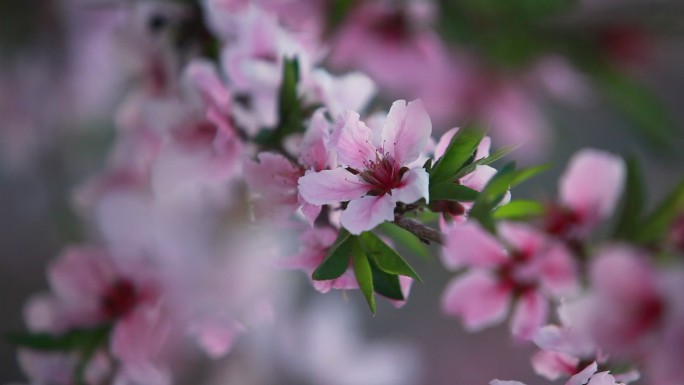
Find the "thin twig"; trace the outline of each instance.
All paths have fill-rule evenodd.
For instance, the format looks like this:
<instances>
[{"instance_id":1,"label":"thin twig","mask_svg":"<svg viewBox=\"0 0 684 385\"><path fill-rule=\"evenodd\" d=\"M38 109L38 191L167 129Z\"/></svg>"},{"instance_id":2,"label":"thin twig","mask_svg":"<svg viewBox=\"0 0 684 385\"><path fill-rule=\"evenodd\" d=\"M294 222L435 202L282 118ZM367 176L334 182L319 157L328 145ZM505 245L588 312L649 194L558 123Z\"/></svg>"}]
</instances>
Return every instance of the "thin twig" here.
<instances>
[{"instance_id":1,"label":"thin twig","mask_svg":"<svg viewBox=\"0 0 684 385\"><path fill-rule=\"evenodd\" d=\"M427 226L414 219L395 216L394 223L400 227L410 232L420 239L424 243L429 245L432 242L442 245L443 241L442 232Z\"/></svg>"}]
</instances>

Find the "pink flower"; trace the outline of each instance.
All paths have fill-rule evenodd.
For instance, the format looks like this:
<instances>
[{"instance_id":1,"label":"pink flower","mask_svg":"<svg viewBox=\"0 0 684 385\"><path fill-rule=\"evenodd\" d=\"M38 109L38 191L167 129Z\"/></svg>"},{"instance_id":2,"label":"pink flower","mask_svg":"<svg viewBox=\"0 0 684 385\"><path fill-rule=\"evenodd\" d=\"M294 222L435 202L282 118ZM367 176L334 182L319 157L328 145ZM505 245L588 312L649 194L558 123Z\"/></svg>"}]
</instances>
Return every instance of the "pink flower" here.
<instances>
[{"instance_id":1,"label":"pink flower","mask_svg":"<svg viewBox=\"0 0 684 385\"><path fill-rule=\"evenodd\" d=\"M282 81L282 67L284 57L297 57L302 75L311 71L311 61L310 54L303 44L293 35L280 26L275 15L270 14L256 7L251 7L243 16L244 21L238 26L239 30L238 37L236 41L226 45L222 54L222 63L231 86L237 94L249 95L249 106L236 105L234 118L250 133L255 133L263 127L274 127L278 122L277 110L278 96L278 89Z\"/></svg>"},{"instance_id":2,"label":"pink flower","mask_svg":"<svg viewBox=\"0 0 684 385\"><path fill-rule=\"evenodd\" d=\"M461 317L467 330L475 331L499 323L506 317L511 301L517 299L511 322L512 331L515 336L530 340L546 320L548 312L548 298L574 291L577 285L575 267L571 254L560 244L552 241L530 228L520 224L502 223L498 230L508 250L476 223L453 223L445 235L443 259L446 266L452 268L466 266L470 269L449 284L442 297L442 308L445 313Z\"/></svg>"},{"instance_id":3,"label":"pink flower","mask_svg":"<svg viewBox=\"0 0 684 385\"><path fill-rule=\"evenodd\" d=\"M145 266L128 263L125 268L117 265L118 260L104 250L82 247L73 247L66 250L49 269L49 281L53 293L33 299L27 307L27 322L31 330L52 333L62 333L74 329L95 327L110 323L114 326L109 339L111 353L121 364L118 374L143 383L164 385L169 383L168 374L160 374L166 371L164 363L156 358L167 340L165 330L172 326L172 318L167 314L163 317L156 316L151 325L149 316L165 310L162 301L157 280ZM49 354L25 352L20 354L26 368L37 377L53 375L55 380L73 374L73 357L65 354ZM91 375L101 377L107 373L108 360L96 355L88 366ZM59 372L55 367L61 361L66 369Z\"/></svg>"},{"instance_id":4,"label":"pink flower","mask_svg":"<svg viewBox=\"0 0 684 385\"><path fill-rule=\"evenodd\" d=\"M320 205L311 204L302 198L299 191L298 181L306 170L320 171L326 169L332 162L328 149L329 134L328 129L329 125L322 110L317 110L312 118L309 126L300 144L299 159L299 164L294 164L282 155L274 153L262 152L257 155L257 161L246 160L243 165L243 174L248 185L258 196L253 200L256 219L272 219L279 220L290 217L299 207L307 220L312 224L321 211Z\"/></svg>"},{"instance_id":5,"label":"pink flower","mask_svg":"<svg viewBox=\"0 0 684 385\"><path fill-rule=\"evenodd\" d=\"M90 326L119 319L128 315L136 307L143 303L156 301L157 292L154 281L144 276L144 269L139 269L137 274L144 277L139 277L132 274L122 274L112 258L106 251L92 248L74 247L66 250L50 268L49 273L49 281L57 308L62 317L61 322L54 324L59 329L64 330L68 328Z\"/></svg>"},{"instance_id":6,"label":"pink flower","mask_svg":"<svg viewBox=\"0 0 684 385\"><path fill-rule=\"evenodd\" d=\"M426 24L422 19L421 10L410 6L404 8L396 7L383 3L374 2L360 5L353 10L334 38L330 61L335 67L358 68L367 73L377 82L394 93L415 94L437 71L441 75L445 73L442 69L447 67L446 50L436 34L422 24Z\"/></svg>"},{"instance_id":7,"label":"pink flower","mask_svg":"<svg viewBox=\"0 0 684 385\"><path fill-rule=\"evenodd\" d=\"M340 219L342 225L354 235L373 228L383 222L394 218L394 209L397 202L411 203L423 198L428 200L428 173L423 169L405 167L417 159L428 141L431 131L431 122L420 101L407 103L401 100L393 103L381 132L368 128L360 119L357 113L348 111L340 116L331 138L332 147L336 150L338 161L343 167L320 171L308 171L299 181L300 192L304 200L312 204L321 205L350 201Z\"/></svg>"},{"instance_id":8,"label":"pink flower","mask_svg":"<svg viewBox=\"0 0 684 385\"><path fill-rule=\"evenodd\" d=\"M488 96L482 102L480 116L484 121L491 122L492 128L492 134L498 142L507 145L520 145L522 150L517 153L523 160L537 159L544 156L549 143L549 133L550 129L538 103L524 87L509 79L503 79L495 91L488 89L486 84L483 92Z\"/></svg>"},{"instance_id":9,"label":"pink flower","mask_svg":"<svg viewBox=\"0 0 684 385\"><path fill-rule=\"evenodd\" d=\"M547 216L546 228L549 233L568 236L584 236L602 220L611 215L621 194L624 185L625 171L624 162L618 157L606 152L592 149L585 149L575 154L560 181L559 192L559 205L550 207Z\"/></svg>"},{"instance_id":10,"label":"pink flower","mask_svg":"<svg viewBox=\"0 0 684 385\"><path fill-rule=\"evenodd\" d=\"M230 115L232 111L231 94L221 80L214 66L209 62L198 60L190 63L184 73L186 89L182 99L165 103L159 103L163 108L156 111L157 121L161 121L165 133L161 148L152 168L152 184L157 194L196 189L198 185L221 184L226 182L236 175L238 161L242 155L242 145L230 120Z\"/></svg>"},{"instance_id":11,"label":"pink flower","mask_svg":"<svg viewBox=\"0 0 684 385\"><path fill-rule=\"evenodd\" d=\"M359 72L353 72L338 76L333 76L324 69L318 68L312 71L308 76L304 76L302 84L300 87L306 103L313 105L317 103L321 103L329 110L331 115L336 116L346 110L361 111L364 109L376 92L376 87L372 80L364 74Z\"/></svg>"},{"instance_id":12,"label":"pink flower","mask_svg":"<svg viewBox=\"0 0 684 385\"><path fill-rule=\"evenodd\" d=\"M570 302L562 302L558 309L558 315L561 325L547 325L541 328L534 337L534 342L542 349L585 359L590 357L595 358L600 362L603 362L602 355L598 350L593 338L586 327L586 318L592 313L587 300L581 298Z\"/></svg>"},{"instance_id":13,"label":"pink flower","mask_svg":"<svg viewBox=\"0 0 684 385\"><path fill-rule=\"evenodd\" d=\"M592 300L592 315L588 321L594 336L600 347L611 353L634 357L649 349L656 342L653 338L661 332L667 311L666 299L659 286L659 278L654 268L649 264L647 255L635 249L617 246L605 249L596 256L591 266Z\"/></svg>"}]
</instances>

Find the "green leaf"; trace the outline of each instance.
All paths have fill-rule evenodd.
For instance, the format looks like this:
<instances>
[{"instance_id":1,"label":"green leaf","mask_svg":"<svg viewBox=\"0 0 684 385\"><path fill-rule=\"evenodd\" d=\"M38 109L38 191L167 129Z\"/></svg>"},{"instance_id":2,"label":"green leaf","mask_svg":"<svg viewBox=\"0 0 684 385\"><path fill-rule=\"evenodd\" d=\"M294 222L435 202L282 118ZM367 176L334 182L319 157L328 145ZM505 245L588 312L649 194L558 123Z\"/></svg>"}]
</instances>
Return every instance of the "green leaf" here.
<instances>
[{"instance_id":1,"label":"green leaf","mask_svg":"<svg viewBox=\"0 0 684 385\"><path fill-rule=\"evenodd\" d=\"M325 258L322 262L312 274L312 279L317 280L329 280L337 278L343 274L347 270L349 263L349 259L351 252L351 241L355 238L349 232L342 228L335 242L330 248Z\"/></svg>"},{"instance_id":2,"label":"green leaf","mask_svg":"<svg viewBox=\"0 0 684 385\"><path fill-rule=\"evenodd\" d=\"M681 181L675 188L644 222L640 226L640 231L636 236L636 241L643 244L650 244L659 240L670 228L675 219L684 212L684 181Z\"/></svg>"},{"instance_id":3,"label":"green leaf","mask_svg":"<svg viewBox=\"0 0 684 385\"><path fill-rule=\"evenodd\" d=\"M412 233L398 226L391 222L385 222L379 226L380 231L394 240L397 244L402 246L424 259L429 260L432 256L427 246L422 242Z\"/></svg>"},{"instance_id":4,"label":"green leaf","mask_svg":"<svg viewBox=\"0 0 684 385\"><path fill-rule=\"evenodd\" d=\"M399 254L386 244L376 235L371 232L363 232L360 237L361 245L367 256L371 257L380 270L390 274L401 275L413 278L419 281L422 281L418 275L413 269Z\"/></svg>"},{"instance_id":5,"label":"green leaf","mask_svg":"<svg viewBox=\"0 0 684 385\"><path fill-rule=\"evenodd\" d=\"M519 184L533 177L542 172L546 171L550 166L549 164L543 164L533 167L524 169L517 171L515 176L511 182L509 186L514 186Z\"/></svg>"},{"instance_id":6,"label":"green leaf","mask_svg":"<svg viewBox=\"0 0 684 385\"><path fill-rule=\"evenodd\" d=\"M424 164L423 164L422 168L424 168L428 174L431 172L433 160L430 157L429 160L428 158Z\"/></svg>"},{"instance_id":7,"label":"green leaf","mask_svg":"<svg viewBox=\"0 0 684 385\"><path fill-rule=\"evenodd\" d=\"M85 378L88 365L99 348L107 344L107 343L111 327L107 327L96 330L88 337L90 338L84 339L80 349L80 354L78 362L74 370L74 377L77 385L88 385Z\"/></svg>"},{"instance_id":8,"label":"green leaf","mask_svg":"<svg viewBox=\"0 0 684 385\"><path fill-rule=\"evenodd\" d=\"M257 134L254 140L257 144L269 149L276 149L283 153L282 144L283 140L289 135L303 132L305 128L304 123L304 118L305 112L298 94L298 84L300 80L299 66L297 58L289 58L285 57L283 60L282 75L281 73L282 80L278 94L278 116L279 120L276 128L264 128Z\"/></svg>"},{"instance_id":9,"label":"green leaf","mask_svg":"<svg viewBox=\"0 0 684 385\"><path fill-rule=\"evenodd\" d=\"M510 162L500 169L491 179L482 191L469 212L469 216L478 220L483 227L492 233L496 232L494 221L492 217L491 212L501 200L517 175L514 162Z\"/></svg>"},{"instance_id":10,"label":"green leaf","mask_svg":"<svg viewBox=\"0 0 684 385\"><path fill-rule=\"evenodd\" d=\"M374 290L372 271L368 258L364 252L357 237L355 237L350 240L353 263L353 268L359 287L363 294L374 316L376 313L376 302L373 294Z\"/></svg>"},{"instance_id":11,"label":"green leaf","mask_svg":"<svg viewBox=\"0 0 684 385\"><path fill-rule=\"evenodd\" d=\"M279 111L281 118L289 114L299 106L299 101L297 93L297 85L300 79L299 72L299 66L297 58L284 58L282 72L282 81L279 93Z\"/></svg>"},{"instance_id":12,"label":"green leaf","mask_svg":"<svg viewBox=\"0 0 684 385\"><path fill-rule=\"evenodd\" d=\"M641 226L641 217L643 213L646 199L645 184L640 166L634 157L626 160L627 170L627 175L625 181L620 211L619 217L615 231L615 237L622 239L631 239L636 236Z\"/></svg>"},{"instance_id":13,"label":"green leaf","mask_svg":"<svg viewBox=\"0 0 684 385\"><path fill-rule=\"evenodd\" d=\"M544 211L543 205L539 202L527 200L514 200L503 206L498 207L492 214L493 218L497 220L506 219L526 219L532 217L537 217L542 215Z\"/></svg>"},{"instance_id":14,"label":"green leaf","mask_svg":"<svg viewBox=\"0 0 684 385\"><path fill-rule=\"evenodd\" d=\"M431 201L445 200L465 202L470 202L476 200L479 194L479 192L466 186L448 182L430 184L429 196Z\"/></svg>"},{"instance_id":15,"label":"green leaf","mask_svg":"<svg viewBox=\"0 0 684 385\"><path fill-rule=\"evenodd\" d=\"M493 205L498 204L500 200L510 187L519 174L515 169L515 162L509 162L496 173L490 180L481 193L476 202L486 201Z\"/></svg>"},{"instance_id":16,"label":"green leaf","mask_svg":"<svg viewBox=\"0 0 684 385\"><path fill-rule=\"evenodd\" d=\"M327 21L325 28L324 36L330 37L344 21L347 17L349 13L353 8L355 2L351 0L333 0L329 2L328 8Z\"/></svg>"},{"instance_id":17,"label":"green leaf","mask_svg":"<svg viewBox=\"0 0 684 385\"><path fill-rule=\"evenodd\" d=\"M70 351L80 349L85 346L89 346L94 341L99 341L104 337L108 336L111 327L108 325L85 329L75 329L60 335L56 335L48 333L32 333L28 332L12 333L7 334L6 338L11 343L18 346L35 350L44 351Z\"/></svg>"},{"instance_id":18,"label":"green leaf","mask_svg":"<svg viewBox=\"0 0 684 385\"><path fill-rule=\"evenodd\" d=\"M442 158L433 165L430 174L430 184L442 182L453 181L454 177L473 155L479 144L486 134L486 130L473 126L465 126L458 131L447 148Z\"/></svg>"},{"instance_id":19,"label":"green leaf","mask_svg":"<svg viewBox=\"0 0 684 385\"><path fill-rule=\"evenodd\" d=\"M512 145L501 148L487 157L475 161L470 164L465 166L456 174L455 179L459 179L475 170L477 166L486 165L491 164L507 155L520 146L518 145Z\"/></svg>"},{"instance_id":20,"label":"green leaf","mask_svg":"<svg viewBox=\"0 0 684 385\"><path fill-rule=\"evenodd\" d=\"M398 275L393 275L385 272L378 268L376 264L369 258L372 274L373 284L375 292L385 297L396 300L403 300L405 299L401 290L401 286L399 280Z\"/></svg>"}]
</instances>

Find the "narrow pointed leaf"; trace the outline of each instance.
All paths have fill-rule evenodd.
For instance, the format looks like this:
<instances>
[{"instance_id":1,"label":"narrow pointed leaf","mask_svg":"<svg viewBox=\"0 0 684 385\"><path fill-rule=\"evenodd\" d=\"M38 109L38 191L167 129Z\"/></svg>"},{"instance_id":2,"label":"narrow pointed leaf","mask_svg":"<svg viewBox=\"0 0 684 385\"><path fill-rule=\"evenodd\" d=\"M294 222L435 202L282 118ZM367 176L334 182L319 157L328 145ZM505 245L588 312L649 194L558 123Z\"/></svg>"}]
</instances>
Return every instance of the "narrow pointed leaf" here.
<instances>
[{"instance_id":1,"label":"narrow pointed leaf","mask_svg":"<svg viewBox=\"0 0 684 385\"><path fill-rule=\"evenodd\" d=\"M619 217L615 231L615 237L618 238L630 240L636 235L640 228L646 198L645 185L641 169L635 158L626 159L627 170Z\"/></svg>"},{"instance_id":2,"label":"narrow pointed leaf","mask_svg":"<svg viewBox=\"0 0 684 385\"><path fill-rule=\"evenodd\" d=\"M429 173L431 172L433 160L430 158L423 164L422 168L423 168Z\"/></svg>"},{"instance_id":3,"label":"narrow pointed leaf","mask_svg":"<svg viewBox=\"0 0 684 385\"><path fill-rule=\"evenodd\" d=\"M439 183L431 184L429 194L431 201L445 200L467 202L475 201L480 193L466 186L448 182Z\"/></svg>"},{"instance_id":4,"label":"narrow pointed leaf","mask_svg":"<svg viewBox=\"0 0 684 385\"><path fill-rule=\"evenodd\" d=\"M546 171L550 167L549 163L536 166L520 170L517 171L515 176L511 182L509 186L514 186L522 183L542 172Z\"/></svg>"},{"instance_id":5,"label":"narrow pointed leaf","mask_svg":"<svg viewBox=\"0 0 684 385\"><path fill-rule=\"evenodd\" d=\"M429 260L432 256L427 246L422 242L412 233L390 222L386 222L378 226L381 232L392 239L397 244L402 246L406 249L424 259Z\"/></svg>"},{"instance_id":6,"label":"narrow pointed leaf","mask_svg":"<svg viewBox=\"0 0 684 385\"><path fill-rule=\"evenodd\" d=\"M376 304L373 292L374 292L372 270L368 258L360 244L358 238L355 237L350 240L353 263L353 268L359 287L363 294L374 316L376 313Z\"/></svg>"},{"instance_id":7,"label":"narrow pointed leaf","mask_svg":"<svg viewBox=\"0 0 684 385\"><path fill-rule=\"evenodd\" d=\"M526 219L532 217L537 217L542 215L544 211L543 205L539 202L527 200L514 200L503 206L498 207L493 213L493 218L499 220L503 219L516 220Z\"/></svg>"},{"instance_id":8,"label":"narrow pointed leaf","mask_svg":"<svg viewBox=\"0 0 684 385\"><path fill-rule=\"evenodd\" d=\"M478 220L483 227L493 233L497 232L491 212L501 200L506 192L509 188L516 175L514 162L510 162L500 169L492 178L481 192L470 211L469 212L470 217Z\"/></svg>"},{"instance_id":9,"label":"narrow pointed leaf","mask_svg":"<svg viewBox=\"0 0 684 385\"><path fill-rule=\"evenodd\" d=\"M405 300L401 290L401 286L397 275L387 273L378 268L376 264L369 258L372 274L374 291L383 296L395 300Z\"/></svg>"},{"instance_id":10,"label":"narrow pointed leaf","mask_svg":"<svg viewBox=\"0 0 684 385\"><path fill-rule=\"evenodd\" d=\"M71 351L80 349L92 345L96 342L106 338L112 328L108 325L104 325L88 329L76 329L59 335L55 335L48 333L32 333L30 332L8 333L5 338L12 344L22 347L40 351Z\"/></svg>"},{"instance_id":11,"label":"narrow pointed leaf","mask_svg":"<svg viewBox=\"0 0 684 385\"><path fill-rule=\"evenodd\" d=\"M465 126L458 131L447 148L443 156L432 168L430 174L430 183L453 181L460 170L474 154L480 142L486 134L486 130L473 126Z\"/></svg>"},{"instance_id":12,"label":"narrow pointed leaf","mask_svg":"<svg viewBox=\"0 0 684 385\"><path fill-rule=\"evenodd\" d=\"M477 166L487 165L491 164L507 155L520 146L516 145L511 145L509 146L503 147L493 153L489 156L485 158L479 159L464 167L455 175L455 179L459 179L475 170Z\"/></svg>"},{"instance_id":13,"label":"narrow pointed leaf","mask_svg":"<svg viewBox=\"0 0 684 385\"><path fill-rule=\"evenodd\" d=\"M637 243L648 244L658 241L669 229L676 218L684 212L684 181L681 181L675 188L655 210L652 214L647 217L640 227L640 231L636 236Z\"/></svg>"},{"instance_id":14,"label":"narrow pointed leaf","mask_svg":"<svg viewBox=\"0 0 684 385\"><path fill-rule=\"evenodd\" d=\"M337 239L329 250L327 255L323 261L313 273L311 277L315 280L329 280L337 278L343 274L347 270L349 263L349 259L351 252L351 245L350 240L354 238L348 231L341 229Z\"/></svg>"},{"instance_id":15,"label":"narrow pointed leaf","mask_svg":"<svg viewBox=\"0 0 684 385\"><path fill-rule=\"evenodd\" d=\"M367 256L372 259L379 269L387 273L397 275L402 275L413 278L419 281L422 281L418 275L413 269L399 254L386 244L376 235L370 232L363 232L360 237L361 244Z\"/></svg>"}]
</instances>

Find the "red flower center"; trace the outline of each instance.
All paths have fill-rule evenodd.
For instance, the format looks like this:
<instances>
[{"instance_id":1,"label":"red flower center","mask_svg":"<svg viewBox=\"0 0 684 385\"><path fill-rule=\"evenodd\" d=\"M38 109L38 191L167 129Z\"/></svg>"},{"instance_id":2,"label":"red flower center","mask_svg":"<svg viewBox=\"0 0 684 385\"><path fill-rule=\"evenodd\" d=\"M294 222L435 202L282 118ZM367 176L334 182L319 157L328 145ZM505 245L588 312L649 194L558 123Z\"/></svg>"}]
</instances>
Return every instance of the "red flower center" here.
<instances>
[{"instance_id":1,"label":"red flower center","mask_svg":"<svg viewBox=\"0 0 684 385\"><path fill-rule=\"evenodd\" d=\"M126 279L119 279L112 284L102 298L100 304L100 308L103 315L110 320L124 316L134 308L138 301L138 293L133 283Z\"/></svg>"},{"instance_id":2,"label":"red flower center","mask_svg":"<svg viewBox=\"0 0 684 385\"><path fill-rule=\"evenodd\" d=\"M373 22L370 28L382 38L389 42L398 44L408 40L411 34L410 22L405 12L398 10L382 15L378 15Z\"/></svg>"},{"instance_id":3,"label":"red flower center","mask_svg":"<svg viewBox=\"0 0 684 385\"><path fill-rule=\"evenodd\" d=\"M549 205L547 208L545 220L545 229L550 234L558 236L564 236L571 232L576 226L582 222L581 216L575 211L556 205Z\"/></svg>"},{"instance_id":4,"label":"red flower center","mask_svg":"<svg viewBox=\"0 0 684 385\"><path fill-rule=\"evenodd\" d=\"M379 155L376 160L364 163L366 167L365 171L358 173L362 179L373 187L368 193L368 195L378 196L390 193L391 195L391 190L402 186L402 175L408 170L408 168L399 166L391 156L386 155L380 159Z\"/></svg>"}]
</instances>

